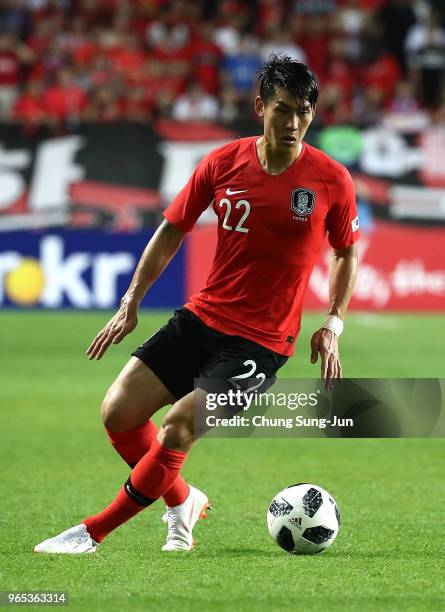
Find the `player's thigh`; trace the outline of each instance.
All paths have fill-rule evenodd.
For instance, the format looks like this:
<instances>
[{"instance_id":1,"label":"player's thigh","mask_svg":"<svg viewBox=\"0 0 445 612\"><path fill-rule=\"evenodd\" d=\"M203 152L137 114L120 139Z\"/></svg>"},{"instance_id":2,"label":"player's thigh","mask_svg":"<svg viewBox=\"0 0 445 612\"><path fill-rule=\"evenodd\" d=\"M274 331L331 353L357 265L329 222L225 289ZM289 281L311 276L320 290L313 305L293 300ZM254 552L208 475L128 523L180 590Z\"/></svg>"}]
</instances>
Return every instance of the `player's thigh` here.
<instances>
[{"instance_id":1,"label":"player's thigh","mask_svg":"<svg viewBox=\"0 0 445 612\"><path fill-rule=\"evenodd\" d=\"M218 334L215 339L213 355L207 362L203 363L197 377L197 388L174 403L164 418L160 434L162 444L173 449L188 450L196 439L203 435L213 426L208 419L210 414L213 419L231 417L245 407L245 393L262 392L266 390L274 383L278 369L283 366L287 358L246 339ZM243 392L236 403L226 402L211 408L211 413L208 402L209 396L229 399L229 392L239 391Z\"/></svg>"},{"instance_id":2,"label":"player's thigh","mask_svg":"<svg viewBox=\"0 0 445 612\"><path fill-rule=\"evenodd\" d=\"M143 423L162 407L174 402L175 398L151 369L137 357L131 357L107 392L102 404L101 413L105 426L111 431L124 431Z\"/></svg>"},{"instance_id":3,"label":"player's thigh","mask_svg":"<svg viewBox=\"0 0 445 612\"><path fill-rule=\"evenodd\" d=\"M149 367L176 399L182 398L194 389L194 380L197 375L202 358L202 347L205 343L203 337L203 325L195 315L183 307L177 310L167 323L157 332L135 350L132 355L137 357Z\"/></svg>"}]
</instances>

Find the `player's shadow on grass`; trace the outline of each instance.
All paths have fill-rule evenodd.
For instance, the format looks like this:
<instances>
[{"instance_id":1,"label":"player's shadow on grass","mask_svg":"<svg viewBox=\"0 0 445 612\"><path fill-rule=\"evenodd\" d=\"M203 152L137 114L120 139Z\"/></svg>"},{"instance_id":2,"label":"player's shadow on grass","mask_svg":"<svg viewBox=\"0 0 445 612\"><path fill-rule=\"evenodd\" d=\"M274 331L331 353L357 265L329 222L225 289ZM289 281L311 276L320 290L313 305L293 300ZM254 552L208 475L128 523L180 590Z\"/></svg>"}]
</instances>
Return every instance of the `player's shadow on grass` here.
<instances>
[{"instance_id":1,"label":"player's shadow on grass","mask_svg":"<svg viewBox=\"0 0 445 612\"><path fill-rule=\"evenodd\" d=\"M328 556L345 559L351 558L352 559L387 559L396 558L400 560L425 558L430 560L432 555L431 551L423 551L418 549L414 550L407 550L395 548L396 549L368 551L364 550L348 551L334 551ZM434 552L434 559L445 559L445 553L440 553ZM325 555L320 555L321 557Z\"/></svg>"},{"instance_id":2,"label":"player's shadow on grass","mask_svg":"<svg viewBox=\"0 0 445 612\"><path fill-rule=\"evenodd\" d=\"M431 559L431 551L392 549L387 550L371 551L360 550L354 551L327 551L319 555L296 555L296 557L303 557L307 559L311 558L314 559L328 558L332 559L337 558L356 560L357 559L388 559L395 558L405 560L422 558ZM228 558L258 557L265 558L288 556L287 554L279 549L275 550L267 550L259 548L219 548L213 552ZM445 559L445 553L435 553L435 559Z\"/></svg>"},{"instance_id":3,"label":"player's shadow on grass","mask_svg":"<svg viewBox=\"0 0 445 612\"><path fill-rule=\"evenodd\" d=\"M268 558L276 556L281 556L284 551L276 550L278 551L271 550L267 550L259 548L218 548L216 552L220 553L223 556L233 558L240 558L248 556L251 557L253 556L256 557Z\"/></svg>"}]
</instances>

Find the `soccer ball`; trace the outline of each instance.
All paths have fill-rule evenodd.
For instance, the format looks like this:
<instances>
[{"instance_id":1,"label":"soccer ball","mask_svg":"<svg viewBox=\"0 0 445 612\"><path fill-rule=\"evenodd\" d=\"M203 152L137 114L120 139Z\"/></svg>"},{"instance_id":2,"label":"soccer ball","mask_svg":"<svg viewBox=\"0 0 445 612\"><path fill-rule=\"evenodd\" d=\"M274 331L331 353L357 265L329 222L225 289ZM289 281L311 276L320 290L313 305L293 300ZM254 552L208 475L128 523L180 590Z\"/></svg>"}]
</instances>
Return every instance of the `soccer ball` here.
<instances>
[{"instance_id":1,"label":"soccer ball","mask_svg":"<svg viewBox=\"0 0 445 612\"><path fill-rule=\"evenodd\" d=\"M340 513L335 500L327 491L317 485L306 483L298 483L284 489L275 496L269 506L267 514L267 523L270 535L280 547L292 554L312 554L321 552L331 546L338 534L340 523Z\"/></svg>"}]
</instances>

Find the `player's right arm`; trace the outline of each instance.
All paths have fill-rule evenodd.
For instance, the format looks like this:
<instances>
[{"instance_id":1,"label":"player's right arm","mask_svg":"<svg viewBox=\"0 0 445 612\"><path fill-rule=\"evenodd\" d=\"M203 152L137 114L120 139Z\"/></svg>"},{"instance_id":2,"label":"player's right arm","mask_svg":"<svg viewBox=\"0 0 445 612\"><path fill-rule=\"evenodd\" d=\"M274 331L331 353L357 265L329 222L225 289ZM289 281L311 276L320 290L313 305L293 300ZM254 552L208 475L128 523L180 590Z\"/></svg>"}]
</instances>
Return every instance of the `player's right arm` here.
<instances>
[{"instance_id":1,"label":"player's right arm","mask_svg":"<svg viewBox=\"0 0 445 612\"><path fill-rule=\"evenodd\" d=\"M129 333L134 330L138 322L137 311L139 305L146 293L168 264L177 251L183 239L185 234L165 219L148 243L138 263L128 290L122 298L120 308L93 340L86 352L90 359L100 359L111 344L117 344Z\"/></svg>"},{"instance_id":2,"label":"player's right arm","mask_svg":"<svg viewBox=\"0 0 445 612\"><path fill-rule=\"evenodd\" d=\"M90 359L100 359L111 344L117 344L136 327L138 321L137 316L137 309L147 291L163 271L178 249L186 233L191 231L199 216L208 206L214 198L213 177L213 155L209 154L198 165L189 181L178 194L163 214L165 219L147 245L138 264L129 288L121 301L121 305L118 311L100 332L96 336L88 348L86 352Z\"/></svg>"}]
</instances>

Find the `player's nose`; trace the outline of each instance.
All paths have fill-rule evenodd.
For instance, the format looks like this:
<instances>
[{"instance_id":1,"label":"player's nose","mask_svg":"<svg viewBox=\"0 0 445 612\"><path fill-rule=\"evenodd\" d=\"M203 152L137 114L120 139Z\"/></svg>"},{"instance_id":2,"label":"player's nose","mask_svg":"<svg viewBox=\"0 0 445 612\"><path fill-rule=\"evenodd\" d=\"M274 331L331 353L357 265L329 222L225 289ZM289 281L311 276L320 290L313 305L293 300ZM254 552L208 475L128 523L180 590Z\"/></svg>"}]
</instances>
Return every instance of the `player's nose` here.
<instances>
[{"instance_id":1,"label":"player's nose","mask_svg":"<svg viewBox=\"0 0 445 612\"><path fill-rule=\"evenodd\" d=\"M298 115L293 115L295 116L290 117L287 122L286 127L288 130L293 132L298 130L299 122L299 120Z\"/></svg>"}]
</instances>

